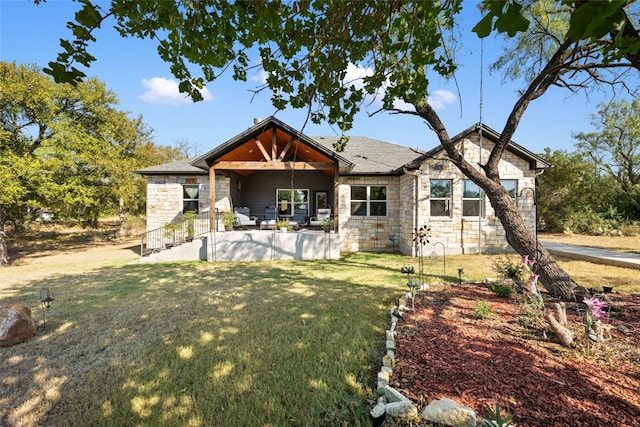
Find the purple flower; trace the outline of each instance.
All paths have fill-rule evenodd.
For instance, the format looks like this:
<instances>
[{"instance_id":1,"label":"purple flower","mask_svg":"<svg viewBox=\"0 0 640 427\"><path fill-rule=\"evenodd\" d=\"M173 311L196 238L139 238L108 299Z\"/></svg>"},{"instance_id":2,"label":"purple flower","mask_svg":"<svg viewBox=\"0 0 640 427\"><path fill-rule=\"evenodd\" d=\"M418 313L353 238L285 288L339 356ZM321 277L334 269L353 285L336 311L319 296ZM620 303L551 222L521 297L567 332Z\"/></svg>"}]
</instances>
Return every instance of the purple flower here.
<instances>
[{"instance_id":1,"label":"purple flower","mask_svg":"<svg viewBox=\"0 0 640 427\"><path fill-rule=\"evenodd\" d=\"M590 311L592 316L598 319L606 318L606 313L601 309L606 307L606 304L600 301L595 297L590 298L584 297L583 301L587 306Z\"/></svg>"}]
</instances>

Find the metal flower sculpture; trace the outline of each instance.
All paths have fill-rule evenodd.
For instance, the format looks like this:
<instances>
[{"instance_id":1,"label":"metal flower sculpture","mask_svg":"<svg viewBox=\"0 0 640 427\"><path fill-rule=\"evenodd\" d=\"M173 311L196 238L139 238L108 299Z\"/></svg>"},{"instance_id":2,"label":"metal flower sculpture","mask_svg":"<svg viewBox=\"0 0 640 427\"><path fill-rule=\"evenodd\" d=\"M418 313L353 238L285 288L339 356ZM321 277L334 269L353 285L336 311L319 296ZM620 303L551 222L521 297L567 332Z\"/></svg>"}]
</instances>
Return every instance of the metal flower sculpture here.
<instances>
[{"instance_id":1,"label":"metal flower sculpture","mask_svg":"<svg viewBox=\"0 0 640 427\"><path fill-rule=\"evenodd\" d=\"M424 225L419 228L414 230L414 236L413 241L416 248L416 254L418 258L418 271L419 279L418 281L420 285L424 284L424 274L423 249L428 243L431 236L429 233L431 228L425 225Z\"/></svg>"}]
</instances>

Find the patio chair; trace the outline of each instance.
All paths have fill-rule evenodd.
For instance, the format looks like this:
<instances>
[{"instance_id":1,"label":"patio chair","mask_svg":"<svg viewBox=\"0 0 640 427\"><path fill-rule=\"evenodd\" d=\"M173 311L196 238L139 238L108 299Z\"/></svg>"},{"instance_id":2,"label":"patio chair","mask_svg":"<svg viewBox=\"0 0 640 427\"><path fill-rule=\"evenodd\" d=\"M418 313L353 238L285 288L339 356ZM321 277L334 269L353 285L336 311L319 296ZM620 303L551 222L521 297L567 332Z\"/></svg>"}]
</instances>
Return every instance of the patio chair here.
<instances>
[{"instance_id":1,"label":"patio chair","mask_svg":"<svg viewBox=\"0 0 640 427\"><path fill-rule=\"evenodd\" d=\"M250 214L250 208L246 207L234 207L234 213L236 217L236 225L241 226L256 226L256 217L251 215Z\"/></svg>"},{"instance_id":2,"label":"patio chair","mask_svg":"<svg viewBox=\"0 0 640 427\"><path fill-rule=\"evenodd\" d=\"M316 213L316 216L310 218L309 223L310 226L322 226L322 221L326 219L330 219L331 217L331 209L325 208L327 209L318 209Z\"/></svg>"}]
</instances>

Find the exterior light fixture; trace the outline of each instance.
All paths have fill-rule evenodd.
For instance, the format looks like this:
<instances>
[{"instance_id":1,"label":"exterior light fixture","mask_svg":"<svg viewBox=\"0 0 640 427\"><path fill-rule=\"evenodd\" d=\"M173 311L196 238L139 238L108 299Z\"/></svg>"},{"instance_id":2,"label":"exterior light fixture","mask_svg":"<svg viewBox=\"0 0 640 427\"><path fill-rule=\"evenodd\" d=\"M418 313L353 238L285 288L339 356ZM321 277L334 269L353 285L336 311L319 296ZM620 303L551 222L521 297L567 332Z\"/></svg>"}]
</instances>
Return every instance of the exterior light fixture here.
<instances>
[{"instance_id":1,"label":"exterior light fixture","mask_svg":"<svg viewBox=\"0 0 640 427\"><path fill-rule=\"evenodd\" d=\"M44 289L40 291L40 297L43 315L43 329L46 329L46 321L45 308L48 309L51 307L52 303L55 299L51 297L49 289Z\"/></svg>"},{"instance_id":2,"label":"exterior light fixture","mask_svg":"<svg viewBox=\"0 0 640 427\"><path fill-rule=\"evenodd\" d=\"M459 282L460 286L462 283L462 275L464 274L464 270L463 268L459 268L458 270Z\"/></svg>"}]
</instances>

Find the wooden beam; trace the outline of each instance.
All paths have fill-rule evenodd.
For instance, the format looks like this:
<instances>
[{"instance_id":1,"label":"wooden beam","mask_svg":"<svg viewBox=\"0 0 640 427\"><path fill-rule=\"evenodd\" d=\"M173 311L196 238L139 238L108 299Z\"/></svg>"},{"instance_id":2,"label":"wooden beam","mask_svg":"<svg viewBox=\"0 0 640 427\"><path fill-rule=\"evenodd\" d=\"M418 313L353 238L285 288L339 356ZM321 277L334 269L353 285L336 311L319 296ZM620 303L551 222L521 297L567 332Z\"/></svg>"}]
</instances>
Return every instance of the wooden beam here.
<instances>
[{"instance_id":1,"label":"wooden beam","mask_svg":"<svg viewBox=\"0 0 640 427\"><path fill-rule=\"evenodd\" d=\"M258 139L256 139L254 140L257 146L263 155L263 156L267 161L271 161L271 158L266 150L262 144Z\"/></svg>"},{"instance_id":2,"label":"wooden beam","mask_svg":"<svg viewBox=\"0 0 640 427\"><path fill-rule=\"evenodd\" d=\"M278 158L277 157L277 136L276 129L274 126L272 129L272 154L271 158L274 159Z\"/></svg>"},{"instance_id":3,"label":"wooden beam","mask_svg":"<svg viewBox=\"0 0 640 427\"><path fill-rule=\"evenodd\" d=\"M332 170L337 171L337 164L330 162L266 162L244 161L221 161L214 164L216 169L235 170Z\"/></svg>"},{"instance_id":4,"label":"wooden beam","mask_svg":"<svg viewBox=\"0 0 640 427\"><path fill-rule=\"evenodd\" d=\"M294 139L293 135L281 153L277 160L280 161L282 161L290 148L294 140Z\"/></svg>"},{"instance_id":5,"label":"wooden beam","mask_svg":"<svg viewBox=\"0 0 640 427\"><path fill-rule=\"evenodd\" d=\"M215 177L215 171L214 167L209 167L209 184L210 188L209 191L210 197L209 220L210 232L216 231L216 224L217 216L215 210L215 202L216 198L215 185L216 180Z\"/></svg>"}]
</instances>

